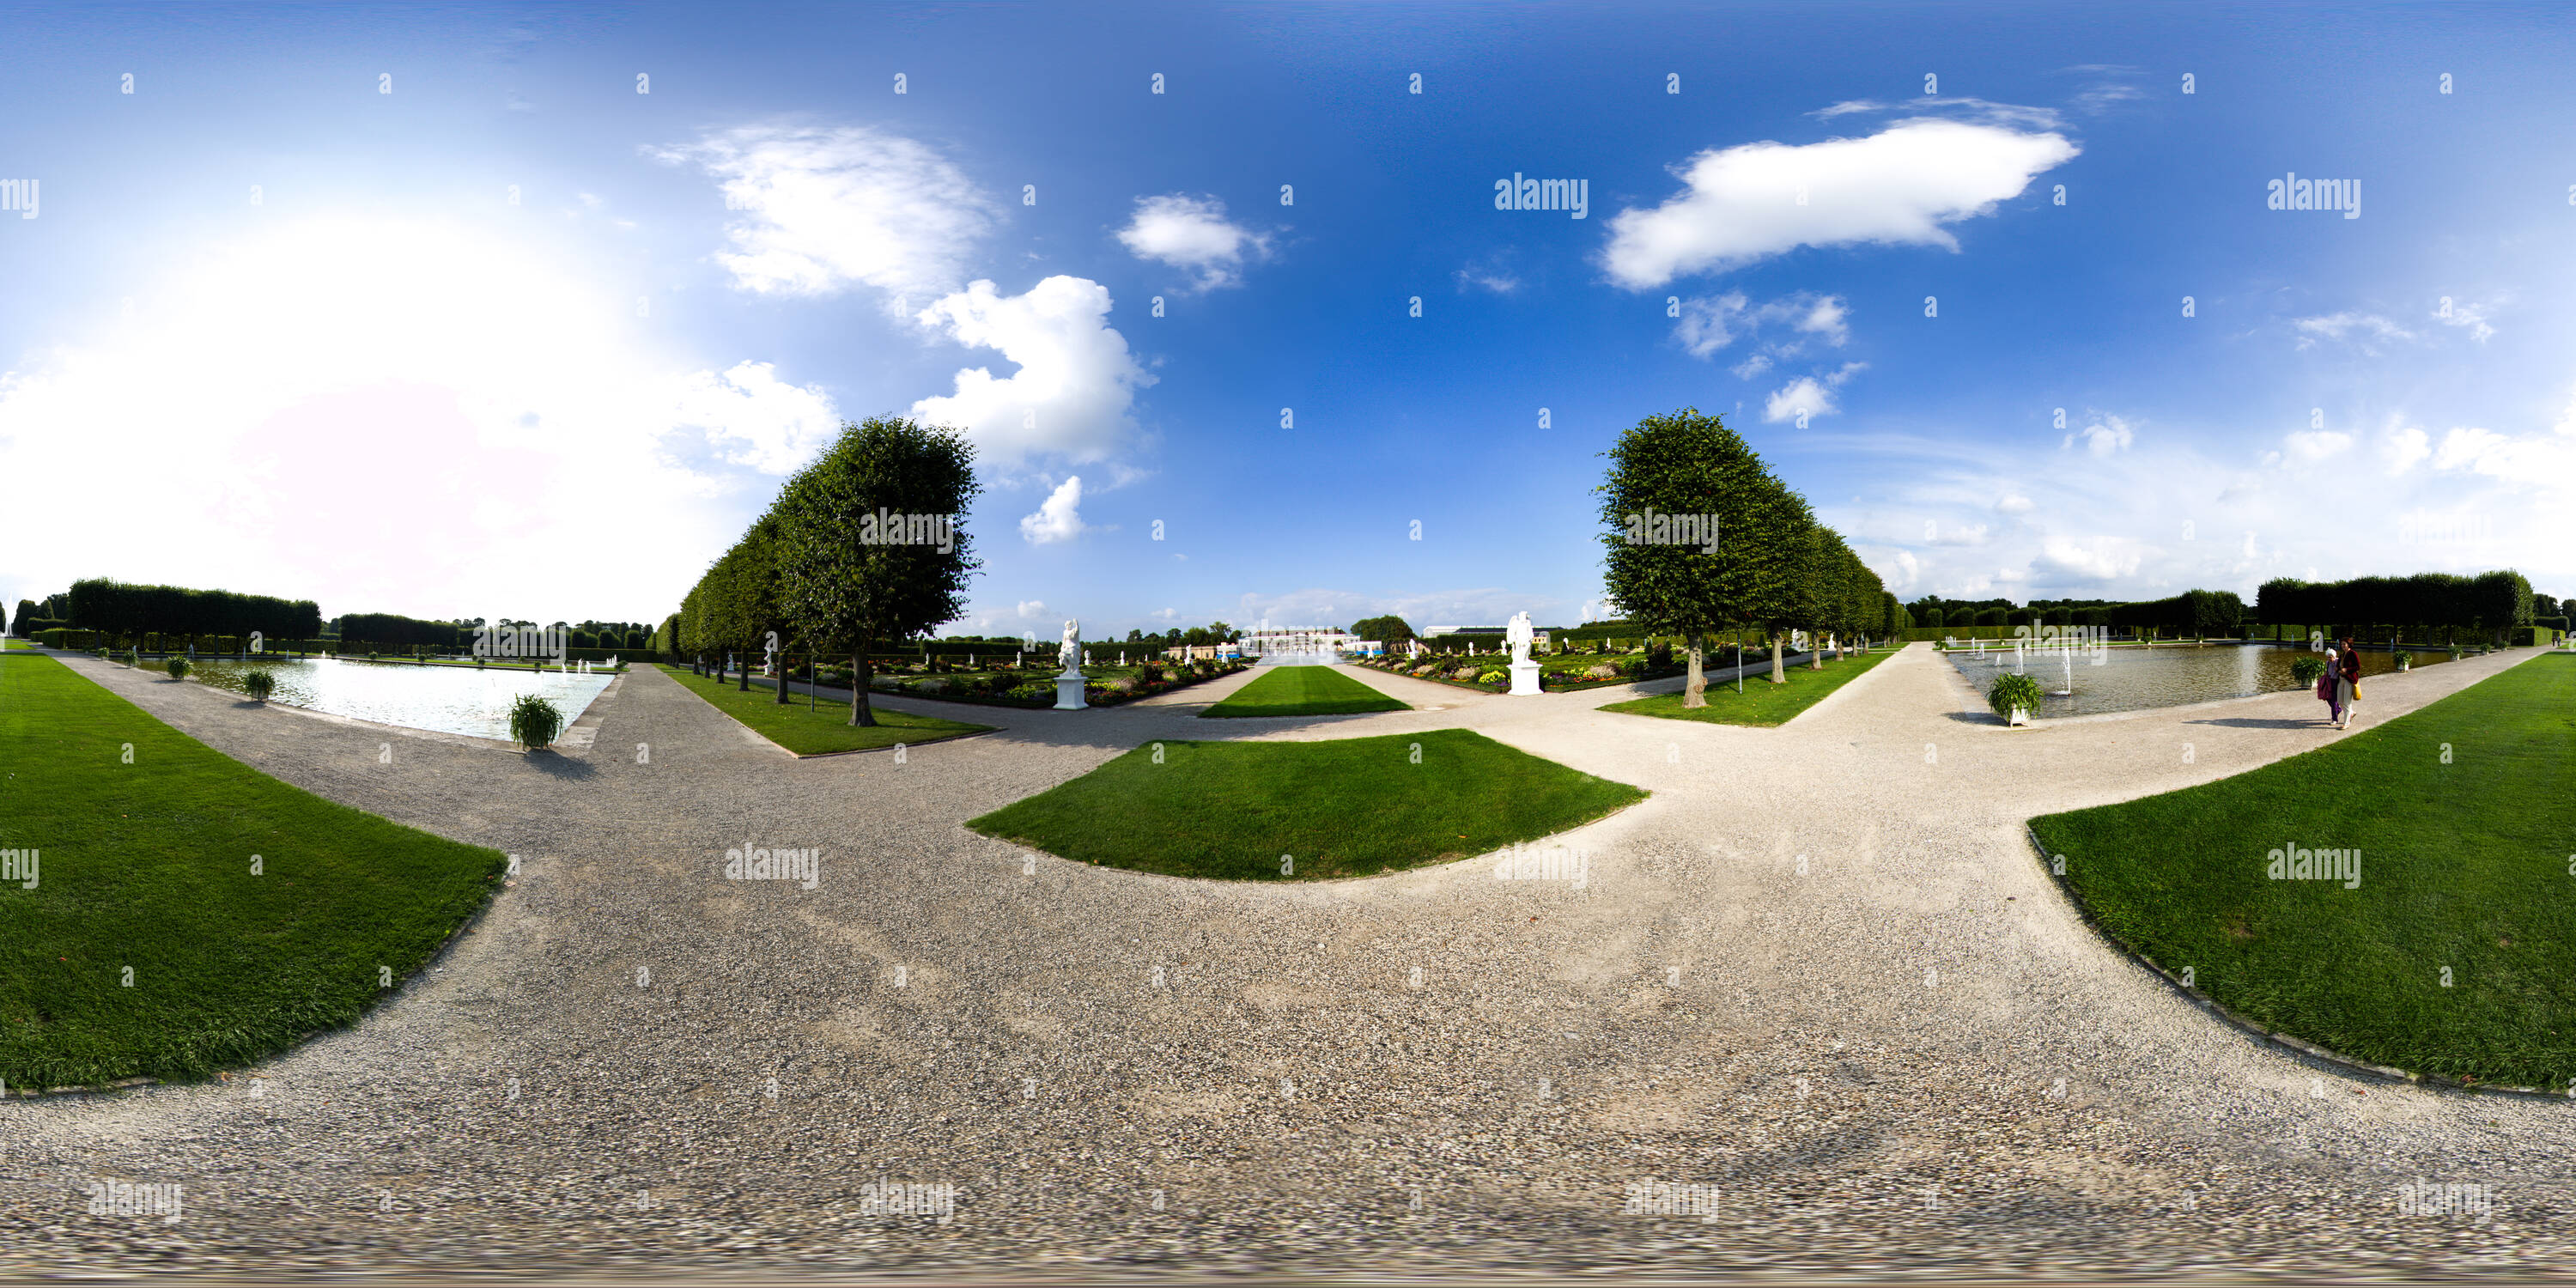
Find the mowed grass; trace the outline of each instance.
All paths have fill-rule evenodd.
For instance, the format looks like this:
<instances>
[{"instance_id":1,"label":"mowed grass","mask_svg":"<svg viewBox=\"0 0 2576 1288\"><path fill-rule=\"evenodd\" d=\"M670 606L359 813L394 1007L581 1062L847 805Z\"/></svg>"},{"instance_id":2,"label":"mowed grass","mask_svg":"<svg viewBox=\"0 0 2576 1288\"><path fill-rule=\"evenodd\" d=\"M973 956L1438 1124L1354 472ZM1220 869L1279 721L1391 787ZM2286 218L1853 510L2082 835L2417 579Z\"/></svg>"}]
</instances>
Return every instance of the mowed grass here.
<instances>
[{"instance_id":1,"label":"mowed grass","mask_svg":"<svg viewBox=\"0 0 2576 1288\"><path fill-rule=\"evenodd\" d=\"M1230 880L1309 880L1363 875L1447 861L1567 830L1641 800L1647 793L1518 751L1466 730L1451 730L1318 742L1169 741L1141 746L1070 782L970 821L969 828L1079 861L1173 875Z\"/></svg>"},{"instance_id":2,"label":"mowed grass","mask_svg":"<svg viewBox=\"0 0 2576 1288\"><path fill-rule=\"evenodd\" d=\"M1785 668L1786 683L1773 685L1764 670L1746 675L1740 696L1731 680L1722 685L1712 680L1706 687L1706 707L1685 710L1680 692L1607 704L1599 710L1645 716L1751 726L1777 726L1790 721L1844 685L1896 655L1894 649L1829 661L1821 672L1794 665Z\"/></svg>"},{"instance_id":3,"label":"mowed grass","mask_svg":"<svg viewBox=\"0 0 2576 1288\"><path fill-rule=\"evenodd\" d=\"M2489 1083L2565 1087L2576 1065L2576 782L2576 656L2538 656L2411 714L2289 759L2217 782L2121 804L2041 817L2031 825L2048 852L2067 856L2067 878L2111 935L2177 975L2189 967L2200 990L2258 1024L2373 1063ZM2361 850L2358 888L2337 881L2269 879L2268 851L2289 848Z\"/></svg>"},{"instance_id":4,"label":"mowed grass","mask_svg":"<svg viewBox=\"0 0 2576 1288\"><path fill-rule=\"evenodd\" d=\"M12 1087L94 1084L141 1075L190 1080L273 1055L312 1031L350 1024L386 993L380 967L397 983L423 966L452 931L485 902L504 874L503 853L445 840L303 792L215 752L50 659L14 659L0 669L0 850L37 850L36 888L0 881L0 1077Z\"/></svg>"},{"instance_id":5,"label":"mowed grass","mask_svg":"<svg viewBox=\"0 0 2576 1288\"><path fill-rule=\"evenodd\" d=\"M1267 668L1231 696L1201 712L1201 716L1218 718L1300 716L1410 710L1409 705L1323 665L1292 665Z\"/></svg>"},{"instance_id":6,"label":"mowed grass","mask_svg":"<svg viewBox=\"0 0 2576 1288\"><path fill-rule=\"evenodd\" d=\"M686 666L659 664L662 671L738 722L799 756L882 748L902 744L916 746L989 730L994 727L901 712L871 703L876 727L851 727L848 702L826 700L809 709L807 696L793 693L788 704L780 705L773 690L756 686L746 692L708 676L692 674Z\"/></svg>"}]
</instances>

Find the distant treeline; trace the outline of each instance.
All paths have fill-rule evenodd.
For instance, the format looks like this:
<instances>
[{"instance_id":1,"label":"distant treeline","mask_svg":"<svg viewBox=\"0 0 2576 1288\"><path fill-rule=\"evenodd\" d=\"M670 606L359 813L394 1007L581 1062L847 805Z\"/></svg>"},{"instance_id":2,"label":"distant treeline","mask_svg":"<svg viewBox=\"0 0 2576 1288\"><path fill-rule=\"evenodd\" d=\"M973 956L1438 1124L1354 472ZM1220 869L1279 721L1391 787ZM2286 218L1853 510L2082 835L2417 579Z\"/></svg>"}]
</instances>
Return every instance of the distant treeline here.
<instances>
[{"instance_id":1,"label":"distant treeline","mask_svg":"<svg viewBox=\"0 0 2576 1288\"><path fill-rule=\"evenodd\" d=\"M2342 625L2365 629L2374 625L2466 627L2497 634L2534 623L2535 599L2527 579L2513 570L2497 570L2471 576L2427 572L2406 577L2365 577L2333 582L2309 582L2286 578L2271 580L2258 589L2256 619L2265 624Z\"/></svg>"},{"instance_id":2,"label":"distant treeline","mask_svg":"<svg viewBox=\"0 0 2576 1288\"><path fill-rule=\"evenodd\" d=\"M180 636L246 636L256 631L266 637L297 639L319 635L321 627L320 609L313 601L156 585L136 585L104 579L74 582L65 598L68 626L118 636L136 636L146 632Z\"/></svg>"}]
</instances>

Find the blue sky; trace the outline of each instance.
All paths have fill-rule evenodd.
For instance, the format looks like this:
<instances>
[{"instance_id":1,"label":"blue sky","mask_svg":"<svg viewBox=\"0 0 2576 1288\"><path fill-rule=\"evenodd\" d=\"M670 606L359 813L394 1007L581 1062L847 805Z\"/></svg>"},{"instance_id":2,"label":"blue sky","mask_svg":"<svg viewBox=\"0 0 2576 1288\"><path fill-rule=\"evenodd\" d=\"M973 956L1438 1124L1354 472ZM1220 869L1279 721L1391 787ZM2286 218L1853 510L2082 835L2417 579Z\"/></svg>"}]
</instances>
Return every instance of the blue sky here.
<instances>
[{"instance_id":1,"label":"blue sky","mask_svg":"<svg viewBox=\"0 0 2576 1288\"><path fill-rule=\"evenodd\" d=\"M989 490L970 521L987 563L961 631L1111 630L1204 622L1579 620L1599 594L1598 453L1640 416L1689 404L1725 415L1901 595L2142 597L2267 579L2518 566L2550 593L2576 593L2576 333L2567 314L2576 212L2571 22L2546 7L1585 6L640 8L20 8L0 57L0 178L39 181L37 218L0 211L0 463L16 534L0 548L0 595L12 602L93 574L318 598L328 613L659 618L841 417L913 412L961 424L979 441ZM2267 209L2266 182L2290 175L2358 182L2360 215ZM1497 178L1581 179L1587 214L1494 208Z\"/></svg>"}]
</instances>

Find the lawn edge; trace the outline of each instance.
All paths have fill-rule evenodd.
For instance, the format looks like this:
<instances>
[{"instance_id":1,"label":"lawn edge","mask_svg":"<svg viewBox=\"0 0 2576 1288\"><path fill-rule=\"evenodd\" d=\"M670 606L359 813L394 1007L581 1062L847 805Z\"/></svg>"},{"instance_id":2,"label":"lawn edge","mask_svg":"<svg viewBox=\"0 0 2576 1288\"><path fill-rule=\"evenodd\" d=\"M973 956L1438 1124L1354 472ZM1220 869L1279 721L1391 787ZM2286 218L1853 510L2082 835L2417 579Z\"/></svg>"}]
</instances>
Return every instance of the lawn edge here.
<instances>
[{"instance_id":1,"label":"lawn edge","mask_svg":"<svg viewBox=\"0 0 2576 1288\"><path fill-rule=\"evenodd\" d=\"M906 743L814 753L798 753L785 747L713 703L690 686L665 673L665 678L671 679L688 695L706 705L761 742L778 751L800 761L890 751L899 745L908 749L998 732L1003 726L981 726L973 729Z\"/></svg>"},{"instance_id":2,"label":"lawn edge","mask_svg":"<svg viewBox=\"0 0 2576 1288\"><path fill-rule=\"evenodd\" d=\"M2104 944L2157 977L2189 1003L2245 1035L2305 1060L2384 1082L2413 1084L2458 1092L2560 1100L2576 1099L2569 1094L2535 1087L2467 1082L2442 1075L2417 1072L2373 1063L2340 1054L2290 1034L2274 1031L2226 1006L2193 985L2188 984L2109 931L2065 876L2052 870L2049 851L2036 834L2034 818L2024 823L2024 836L2038 860L2040 869L2055 885L2077 916Z\"/></svg>"},{"instance_id":3,"label":"lawn edge","mask_svg":"<svg viewBox=\"0 0 2576 1288\"><path fill-rule=\"evenodd\" d=\"M432 972L447 958L464 935L478 927L515 884L507 877L458 923L423 962L421 968L404 977L401 986L368 1007L348 1025L307 1031L264 1058L272 1060L297 1052L317 1038L356 1029L360 1023L401 999L415 981ZM75 1084L46 1088L14 1087L0 1092L0 1102L14 1098L34 1100L59 1096L96 1095L159 1085L184 1086L219 1084L223 1079L213 1077L195 1082L174 1082L147 1075L96 1084ZM215 748L101 684L76 669L67 667L63 669L91 684L202 747L280 785L353 810L359 809L289 782ZM389 825L407 828L447 842L500 852L496 847L476 845L366 811L358 811Z\"/></svg>"}]
</instances>

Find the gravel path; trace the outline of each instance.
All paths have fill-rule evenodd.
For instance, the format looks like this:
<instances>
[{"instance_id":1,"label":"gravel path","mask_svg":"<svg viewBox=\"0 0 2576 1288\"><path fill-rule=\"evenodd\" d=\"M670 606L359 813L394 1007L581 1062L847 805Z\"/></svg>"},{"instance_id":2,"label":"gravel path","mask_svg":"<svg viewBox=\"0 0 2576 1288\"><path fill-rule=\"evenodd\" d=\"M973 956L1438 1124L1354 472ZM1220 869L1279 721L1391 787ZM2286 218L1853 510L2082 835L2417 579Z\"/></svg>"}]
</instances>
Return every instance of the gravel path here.
<instances>
[{"instance_id":1,"label":"gravel path","mask_svg":"<svg viewBox=\"0 0 2576 1288\"><path fill-rule=\"evenodd\" d=\"M2025 845L2026 817L2219 779L2334 738L2303 693L2014 732L1963 714L1964 680L1918 645L1776 730L1654 720L1594 711L1630 689L1509 699L1347 667L1355 679L1431 709L1345 717L1200 721L1241 677L1114 709L1072 713L971 709L997 733L890 755L787 760L649 667L593 705L594 744L557 757L300 717L84 658L65 662L223 752L335 800L523 857L522 875L441 961L363 1022L219 1083L6 1103L0 1125L0 1270L712 1268L1531 1271L1585 1267L2186 1273L2201 1268L2510 1270L2570 1260L2570 1105L2360 1081L2259 1045L2200 1013L2078 923ZM1559 841L1587 857L1588 881L1496 880L1490 859L1348 883L1226 886L1080 866L976 837L959 824L1154 738L1336 738L1460 726L1655 795ZM2373 680L2364 710L2374 724L2532 656L2527 650ZM724 851L745 844L822 850L819 888L723 879ZM183 1221L86 1215L92 1179L186 1185ZM2418 1179L2492 1186L2493 1219L2400 1217L2396 1186ZM863 1183L953 1183L954 1220L867 1212ZM1672 1181L1697 1215L1623 1214L1627 1186ZM951 714L961 707L878 697L886 707Z\"/></svg>"}]
</instances>

